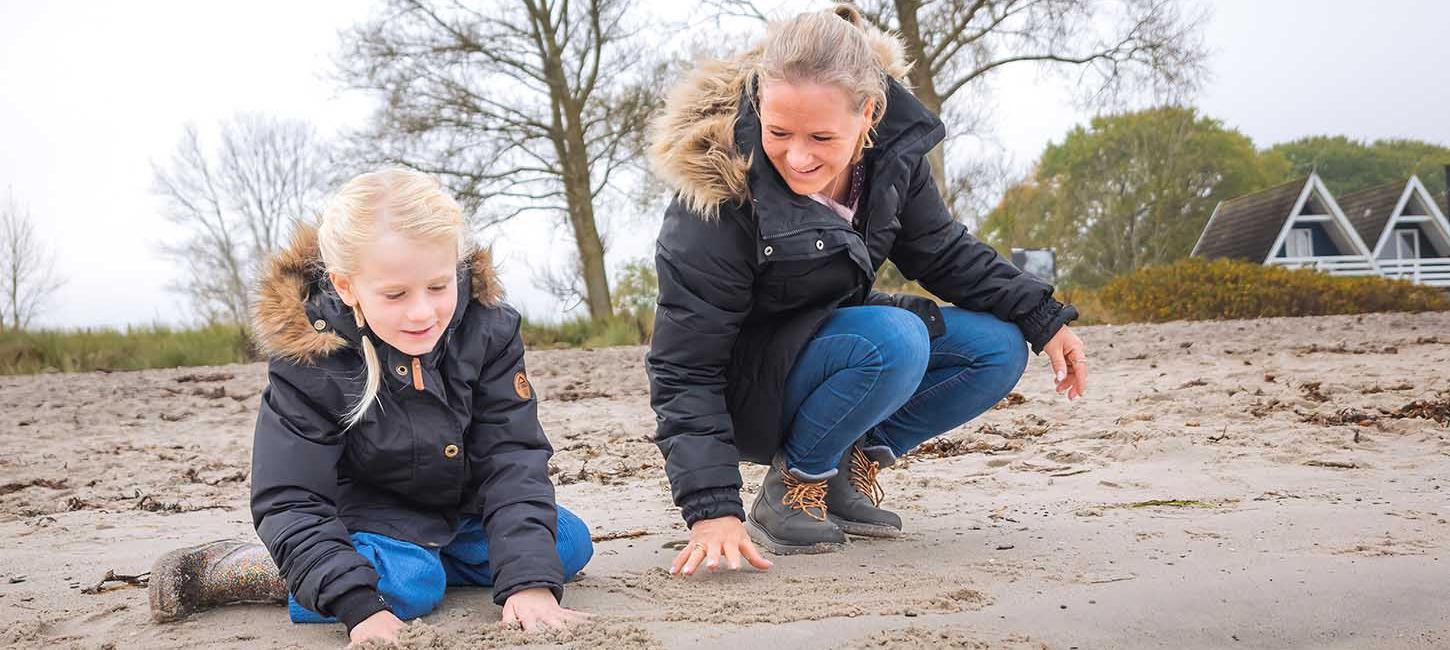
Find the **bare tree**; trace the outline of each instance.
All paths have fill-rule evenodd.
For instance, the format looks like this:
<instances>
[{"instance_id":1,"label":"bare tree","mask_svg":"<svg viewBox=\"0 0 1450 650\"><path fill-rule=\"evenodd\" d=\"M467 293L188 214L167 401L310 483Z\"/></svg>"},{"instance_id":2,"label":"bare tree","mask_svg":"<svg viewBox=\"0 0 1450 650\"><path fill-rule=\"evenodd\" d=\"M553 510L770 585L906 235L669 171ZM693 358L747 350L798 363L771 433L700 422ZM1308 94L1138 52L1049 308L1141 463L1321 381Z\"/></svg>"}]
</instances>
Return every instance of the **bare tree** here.
<instances>
[{"instance_id":1,"label":"bare tree","mask_svg":"<svg viewBox=\"0 0 1450 650\"><path fill-rule=\"evenodd\" d=\"M183 241L163 244L163 253L185 265L182 277L172 288L189 296L198 315L205 321L246 324L251 287L259 264L282 245L296 222L315 219L323 199L335 180L326 150L312 127L303 122L253 115L239 115L221 124L219 145L208 152L195 126L187 126L168 165L153 165L154 192L165 201L168 218L185 232Z\"/></svg>"},{"instance_id":2,"label":"bare tree","mask_svg":"<svg viewBox=\"0 0 1450 650\"><path fill-rule=\"evenodd\" d=\"M27 208L15 200L13 193L9 193L5 203L0 206L0 301L0 331L26 329L65 281L55 272L53 255L39 239Z\"/></svg>"},{"instance_id":3,"label":"bare tree","mask_svg":"<svg viewBox=\"0 0 1450 650\"><path fill-rule=\"evenodd\" d=\"M861 0L856 3L866 20L898 34L912 63L910 80L914 93L927 108L946 118L953 135L963 134L953 123L978 124L976 119L952 120L959 115L974 116L990 98L984 93L974 93L992 74L1009 67L1036 65L1074 77L1081 100L1091 105L1110 104L1122 98L1125 92L1147 90L1161 96L1173 96L1196 87L1204 75L1207 52L1199 33L1206 16L1184 0ZM723 15L765 18L754 0L706 0ZM948 182L945 151L941 146L931 154L937 185L946 195L955 182Z\"/></svg>"},{"instance_id":4,"label":"bare tree","mask_svg":"<svg viewBox=\"0 0 1450 650\"><path fill-rule=\"evenodd\" d=\"M612 315L605 255L595 212L608 192L622 194L646 174L640 154L644 129L656 105L664 64L642 61L636 0L496 0L473 2L436 0L387 0L381 14L347 34L340 64L342 80L351 87L380 92L386 99L363 143L375 161L407 166L441 176L483 228L523 214L539 213L565 216L574 239L585 300L594 319Z\"/></svg>"}]
</instances>

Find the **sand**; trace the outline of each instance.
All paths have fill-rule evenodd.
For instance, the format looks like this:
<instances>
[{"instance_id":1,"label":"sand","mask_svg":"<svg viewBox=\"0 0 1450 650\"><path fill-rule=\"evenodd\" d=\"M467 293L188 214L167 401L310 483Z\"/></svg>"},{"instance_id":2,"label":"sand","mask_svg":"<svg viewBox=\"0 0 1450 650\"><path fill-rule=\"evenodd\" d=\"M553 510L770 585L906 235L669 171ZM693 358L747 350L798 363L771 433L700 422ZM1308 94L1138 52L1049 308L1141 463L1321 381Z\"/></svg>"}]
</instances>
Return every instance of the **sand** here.
<instances>
[{"instance_id":1,"label":"sand","mask_svg":"<svg viewBox=\"0 0 1450 650\"><path fill-rule=\"evenodd\" d=\"M773 570L670 578L663 569L687 535L670 500L652 430L642 348L529 352L545 427L558 451L553 468L560 501L583 516L599 538L594 561L567 590L566 605L598 615L587 628L540 636L496 628L500 612L483 589L452 590L438 611L409 628L400 647L741 648L1448 648L1450 638L1450 313L1081 328L1095 374L1088 399L1071 403L1052 394L1044 360L1037 357L1012 398L882 474L889 501L906 519L906 534L898 540L855 540L843 554L778 558ZM278 605L220 608L168 626L150 623L144 587L101 578L142 574L170 548L223 537L253 535L247 507L251 431L266 368L256 364L198 369L0 378L0 648L342 647L341 626L292 626ZM758 482L761 468L747 467L746 482Z\"/></svg>"}]
</instances>

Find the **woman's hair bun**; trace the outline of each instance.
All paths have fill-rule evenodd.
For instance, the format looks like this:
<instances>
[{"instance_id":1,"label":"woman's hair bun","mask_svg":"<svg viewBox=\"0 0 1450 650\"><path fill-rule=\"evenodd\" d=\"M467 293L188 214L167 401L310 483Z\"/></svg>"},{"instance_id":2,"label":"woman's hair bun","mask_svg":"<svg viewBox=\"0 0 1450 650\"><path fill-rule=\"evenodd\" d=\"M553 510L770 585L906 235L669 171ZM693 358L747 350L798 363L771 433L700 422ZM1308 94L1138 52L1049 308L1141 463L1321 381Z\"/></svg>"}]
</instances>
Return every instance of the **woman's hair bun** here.
<instances>
[{"instance_id":1,"label":"woman's hair bun","mask_svg":"<svg viewBox=\"0 0 1450 650\"><path fill-rule=\"evenodd\" d=\"M840 18L855 26L860 27L862 23L862 17L858 9L852 4L848 2L842 2L836 4L832 11Z\"/></svg>"}]
</instances>

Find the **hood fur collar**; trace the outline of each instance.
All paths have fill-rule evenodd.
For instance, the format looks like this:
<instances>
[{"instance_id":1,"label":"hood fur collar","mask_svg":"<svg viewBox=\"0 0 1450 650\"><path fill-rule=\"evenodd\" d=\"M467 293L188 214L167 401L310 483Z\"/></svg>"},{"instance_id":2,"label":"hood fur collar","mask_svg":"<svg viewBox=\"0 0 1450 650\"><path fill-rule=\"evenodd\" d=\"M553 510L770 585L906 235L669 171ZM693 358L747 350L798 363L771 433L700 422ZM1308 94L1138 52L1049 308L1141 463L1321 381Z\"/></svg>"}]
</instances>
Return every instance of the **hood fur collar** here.
<instances>
[{"instance_id":1,"label":"hood fur collar","mask_svg":"<svg viewBox=\"0 0 1450 650\"><path fill-rule=\"evenodd\" d=\"M679 194L681 201L692 211L708 219L717 218L721 202L728 200L743 201L749 198L748 177L751 161L736 145L734 131L742 97L750 70L761 55L761 48L757 47L731 59L699 61L692 73L671 91L661 114L650 127L650 160L656 175ZM868 24L861 26L881 68L900 83L905 84L910 67L899 38Z\"/></svg>"},{"instance_id":2,"label":"hood fur collar","mask_svg":"<svg viewBox=\"0 0 1450 650\"><path fill-rule=\"evenodd\" d=\"M274 254L268 261L259 280L252 313L253 336L261 351L269 357L280 357L294 362L311 363L349 345L348 340L338 333L338 328L352 324L333 323L323 319L313 320L308 311L308 304L323 277L316 226L298 224L290 246ZM501 300L503 292L487 250L479 249L467 263L472 298L485 305L495 305ZM458 313L466 306L459 304Z\"/></svg>"}]
</instances>

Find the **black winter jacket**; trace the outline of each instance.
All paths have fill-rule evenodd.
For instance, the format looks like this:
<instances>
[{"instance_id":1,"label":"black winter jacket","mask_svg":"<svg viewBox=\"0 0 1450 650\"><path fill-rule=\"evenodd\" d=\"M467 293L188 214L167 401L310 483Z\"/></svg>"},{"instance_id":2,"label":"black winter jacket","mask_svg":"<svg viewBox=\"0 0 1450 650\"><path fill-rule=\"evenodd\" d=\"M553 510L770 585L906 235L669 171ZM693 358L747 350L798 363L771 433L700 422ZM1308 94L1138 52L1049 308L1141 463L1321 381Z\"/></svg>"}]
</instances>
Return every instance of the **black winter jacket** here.
<instances>
[{"instance_id":1,"label":"black winter jacket","mask_svg":"<svg viewBox=\"0 0 1450 650\"><path fill-rule=\"evenodd\" d=\"M253 320L259 343L272 359L255 432L251 506L255 527L301 606L336 617L350 628L386 606L378 594L376 571L350 544L350 532L369 531L435 549L449 544L463 515L480 515L488 537L495 603L524 588L547 587L562 597L563 570L555 549L556 517L553 486L546 472L552 450L537 418L537 402L526 378L518 313L499 302L500 289L486 252L460 266L458 307L439 344L430 353L414 359L372 336L384 371L377 401L359 423L344 432L342 420L362 390L365 371L353 314L335 295L320 269L315 230L300 227L291 247L273 258L261 284Z\"/></svg>"},{"instance_id":2,"label":"black winter jacket","mask_svg":"<svg viewBox=\"0 0 1450 650\"><path fill-rule=\"evenodd\" d=\"M781 395L798 354L837 307L893 302L893 298L871 291L879 267L890 258L906 277L961 308L990 313L1018 325L1036 352L1077 312L1053 299L1053 287L1022 272L954 220L938 194L926 156L944 137L944 125L894 79L890 82L886 113L863 160L867 181L853 225L811 198L792 193L761 150L761 126L745 81L750 53L738 60L707 64L672 94L653 134L655 172L679 191L666 212L657 243L656 260L660 294L652 343L647 362L658 425L656 440L664 456L673 497L687 523L727 515L744 518L738 462L768 463L783 444ZM904 71L892 38L876 31L869 32L885 70ZM940 313L930 301L897 297L894 302L921 315L933 333L940 333Z\"/></svg>"}]
</instances>

